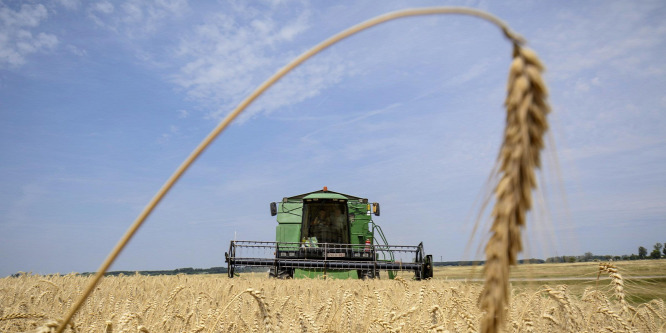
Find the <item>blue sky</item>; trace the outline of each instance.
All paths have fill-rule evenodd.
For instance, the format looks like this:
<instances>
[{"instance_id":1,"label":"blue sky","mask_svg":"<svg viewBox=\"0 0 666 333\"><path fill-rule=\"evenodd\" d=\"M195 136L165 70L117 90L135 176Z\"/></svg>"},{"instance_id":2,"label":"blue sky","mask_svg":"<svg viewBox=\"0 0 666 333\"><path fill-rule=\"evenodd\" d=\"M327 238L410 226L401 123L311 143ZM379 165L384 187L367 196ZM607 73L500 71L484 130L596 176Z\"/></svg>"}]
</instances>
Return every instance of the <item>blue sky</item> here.
<instances>
[{"instance_id":1,"label":"blue sky","mask_svg":"<svg viewBox=\"0 0 666 333\"><path fill-rule=\"evenodd\" d=\"M402 1L315 2L283 1L99 1L0 1L0 277L22 270L42 273L94 271L164 181L213 127L262 81L303 51L347 27L383 13L407 7ZM140 270L224 266L223 255L231 239L273 240L276 223L269 213L269 202L328 186L331 190L365 197L382 204L382 216L376 218L392 244L411 245L423 241L427 252L442 260L479 259L478 242L488 236L482 229L469 241L481 203L491 187L487 182L496 158L504 124L503 99L512 46L492 24L458 15L396 20L347 39L309 61L268 91L200 157L153 213L111 269ZM491 12L525 37L544 62L553 110L538 205L529 220L526 258L583 254L627 254L666 240L666 6L662 1L450 1L413 1L409 7L441 5L469 6Z\"/></svg>"}]
</instances>

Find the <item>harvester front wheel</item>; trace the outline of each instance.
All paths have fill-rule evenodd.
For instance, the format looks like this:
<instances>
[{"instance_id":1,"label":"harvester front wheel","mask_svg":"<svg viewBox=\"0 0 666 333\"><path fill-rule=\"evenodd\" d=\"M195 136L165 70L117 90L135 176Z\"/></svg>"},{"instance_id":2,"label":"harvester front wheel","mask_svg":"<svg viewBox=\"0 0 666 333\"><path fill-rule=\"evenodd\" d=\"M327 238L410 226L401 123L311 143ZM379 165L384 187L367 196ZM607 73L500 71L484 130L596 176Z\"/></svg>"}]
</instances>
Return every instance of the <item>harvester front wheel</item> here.
<instances>
[{"instance_id":1,"label":"harvester front wheel","mask_svg":"<svg viewBox=\"0 0 666 333\"><path fill-rule=\"evenodd\" d=\"M271 267L269 270L269 278L288 279L294 278L293 277L293 273L290 269L284 268L276 269L275 267Z\"/></svg>"},{"instance_id":2,"label":"harvester front wheel","mask_svg":"<svg viewBox=\"0 0 666 333\"><path fill-rule=\"evenodd\" d=\"M233 278L234 277L235 269L234 271L234 266L230 264L229 266L228 264L228 276L229 278Z\"/></svg>"},{"instance_id":3,"label":"harvester front wheel","mask_svg":"<svg viewBox=\"0 0 666 333\"><path fill-rule=\"evenodd\" d=\"M230 260L229 255L226 251L225 254L225 262L229 263L228 264L227 269L228 276L229 278L233 278L234 276L234 266L232 262L232 260Z\"/></svg>"},{"instance_id":4,"label":"harvester front wheel","mask_svg":"<svg viewBox=\"0 0 666 333\"><path fill-rule=\"evenodd\" d=\"M372 270L359 270L358 273L359 280L360 279L364 280L369 279L373 279L377 278L378 279L380 278L379 273L379 272L376 273Z\"/></svg>"}]
</instances>

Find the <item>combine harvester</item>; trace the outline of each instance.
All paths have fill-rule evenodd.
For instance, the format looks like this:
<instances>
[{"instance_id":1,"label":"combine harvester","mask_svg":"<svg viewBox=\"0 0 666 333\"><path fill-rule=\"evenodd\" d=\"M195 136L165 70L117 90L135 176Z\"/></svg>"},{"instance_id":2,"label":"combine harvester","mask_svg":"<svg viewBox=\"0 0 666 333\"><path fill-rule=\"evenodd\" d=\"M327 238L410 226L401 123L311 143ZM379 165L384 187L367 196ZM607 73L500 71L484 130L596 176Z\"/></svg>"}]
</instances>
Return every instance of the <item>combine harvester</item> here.
<instances>
[{"instance_id":1,"label":"combine harvester","mask_svg":"<svg viewBox=\"0 0 666 333\"><path fill-rule=\"evenodd\" d=\"M229 252L225 253L229 278L233 277L235 268L241 266L261 266L269 268L269 276L276 278L327 278L354 279L379 278L379 270L388 271L388 277L393 279L398 271L413 271L415 280L433 277L432 255L425 255L422 243L416 246L406 246L388 245L381 228L372 219L372 215L380 216L380 207L378 203L369 203L367 199L330 191L325 186L322 190L284 198L281 203L270 203L271 216L277 216L276 242L258 241L231 241Z\"/></svg>"}]
</instances>

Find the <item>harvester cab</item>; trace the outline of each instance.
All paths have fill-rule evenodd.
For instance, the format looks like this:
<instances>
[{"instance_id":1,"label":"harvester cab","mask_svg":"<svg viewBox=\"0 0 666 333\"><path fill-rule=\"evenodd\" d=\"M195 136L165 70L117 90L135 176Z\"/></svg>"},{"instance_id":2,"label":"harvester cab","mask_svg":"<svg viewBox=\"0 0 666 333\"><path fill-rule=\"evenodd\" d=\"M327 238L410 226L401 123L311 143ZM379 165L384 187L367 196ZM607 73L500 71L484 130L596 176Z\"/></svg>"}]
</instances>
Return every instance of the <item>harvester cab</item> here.
<instances>
[{"instance_id":1,"label":"harvester cab","mask_svg":"<svg viewBox=\"0 0 666 333\"><path fill-rule=\"evenodd\" d=\"M285 198L279 203L274 202L270 204L271 216L277 216L276 242L254 241L231 241L229 252L225 253L229 276L233 278L236 267L247 266L263 266L269 268L269 276L277 278L315 278L319 277L342 278L379 278L379 271L387 271L388 278L394 278L399 271L413 271L416 280L432 277L432 256L424 254L422 243L416 246L389 245L380 226L374 223L372 216L380 216L380 207L378 203L369 203L367 199L331 191L325 187L321 190Z\"/></svg>"}]
</instances>

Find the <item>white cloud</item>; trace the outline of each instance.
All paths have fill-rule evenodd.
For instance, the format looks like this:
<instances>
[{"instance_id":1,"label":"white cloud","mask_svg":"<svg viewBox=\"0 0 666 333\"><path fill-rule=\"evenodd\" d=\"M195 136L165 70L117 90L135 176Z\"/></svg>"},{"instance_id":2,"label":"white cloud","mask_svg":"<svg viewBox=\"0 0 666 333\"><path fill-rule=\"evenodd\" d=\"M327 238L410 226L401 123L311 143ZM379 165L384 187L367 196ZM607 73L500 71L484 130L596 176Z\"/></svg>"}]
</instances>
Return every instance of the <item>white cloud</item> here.
<instances>
[{"instance_id":1,"label":"white cloud","mask_svg":"<svg viewBox=\"0 0 666 333\"><path fill-rule=\"evenodd\" d=\"M94 21L97 25L111 29L111 27L106 24L103 16L113 13L115 7L111 3L104 1L106 2L100 2L90 5L88 9L88 17Z\"/></svg>"},{"instance_id":2,"label":"white cloud","mask_svg":"<svg viewBox=\"0 0 666 333\"><path fill-rule=\"evenodd\" d=\"M180 129L178 126L174 125L170 125L169 128L168 132L164 133L162 133L160 137L157 139L157 143L162 144L166 143L167 142L172 138L170 137L178 136L180 133Z\"/></svg>"},{"instance_id":3,"label":"white cloud","mask_svg":"<svg viewBox=\"0 0 666 333\"><path fill-rule=\"evenodd\" d=\"M92 4L88 7L88 16L98 25L112 31L120 32L131 38L143 36L154 33L161 27L171 18L180 16L188 10L187 0L158 0L150 1L128 0L121 3L116 3L115 7L113 3L107 1L103 1Z\"/></svg>"},{"instance_id":4,"label":"white cloud","mask_svg":"<svg viewBox=\"0 0 666 333\"><path fill-rule=\"evenodd\" d=\"M58 0L57 2L61 4L61 5L70 10L73 10L78 9L78 8L80 4L80 0Z\"/></svg>"},{"instance_id":5,"label":"white cloud","mask_svg":"<svg viewBox=\"0 0 666 333\"><path fill-rule=\"evenodd\" d=\"M34 31L48 15L46 8L42 5L28 5L24 4L17 12L8 7L4 7L0 8L0 18L3 28L0 32L0 67L18 67L25 64L27 56L34 53L47 51L56 47L59 41L55 35Z\"/></svg>"},{"instance_id":6,"label":"white cloud","mask_svg":"<svg viewBox=\"0 0 666 333\"><path fill-rule=\"evenodd\" d=\"M262 82L294 57L296 53L288 48L292 40L309 29L309 12L305 9L292 21L282 22L273 14L265 14L255 17L249 9L242 6L233 10L244 14L235 16L219 13L211 15L206 23L198 26L193 34L182 39L178 48L177 57L185 60L178 73L174 76L173 81L184 89L192 98L214 110L208 115L215 118L225 115ZM283 106L293 104L317 95L325 88L340 81L346 65L332 54L310 61L280 81L255 103L245 116L264 111L269 112Z\"/></svg>"},{"instance_id":7,"label":"white cloud","mask_svg":"<svg viewBox=\"0 0 666 333\"><path fill-rule=\"evenodd\" d=\"M282 107L298 103L318 95L325 89L338 83L348 74L347 70L348 64L334 56L325 56L314 59L305 64L300 68L295 70L272 87L259 99L249 109L244 115L242 119L246 119L254 114L262 111L268 113ZM221 116L232 110L230 109L221 109L212 116Z\"/></svg>"},{"instance_id":8,"label":"white cloud","mask_svg":"<svg viewBox=\"0 0 666 333\"><path fill-rule=\"evenodd\" d=\"M558 23L538 31L531 39L548 69L546 77L549 82L553 107L551 118L551 127L556 135L565 169L574 169L576 164L587 166L599 160L613 161L609 165L617 166L623 165L611 160L618 155L641 152L655 145L663 145L664 104L660 104L661 93L660 88L666 68L663 55L666 48L666 23L658 16L665 6L659 1L632 2L584 3L579 7L559 7L554 14ZM593 173L611 175L610 166ZM571 179L584 179L588 176L566 175ZM634 170L635 166L626 161L627 169Z\"/></svg>"},{"instance_id":9,"label":"white cloud","mask_svg":"<svg viewBox=\"0 0 666 333\"><path fill-rule=\"evenodd\" d=\"M75 46L70 44L71 45L67 45L67 50L73 54L82 57L87 56L87 52L85 49L81 49Z\"/></svg>"},{"instance_id":10,"label":"white cloud","mask_svg":"<svg viewBox=\"0 0 666 333\"><path fill-rule=\"evenodd\" d=\"M182 118L180 119L187 118L189 116L190 112L188 110L180 109L182 110L178 110L178 118Z\"/></svg>"},{"instance_id":11,"label":"white cloud","mask_svg":"<svg viewBox=\"0 0 666 333\"><path fill-rule=\"evenodd\" d=\"M0 8L0 18L5 26L14 27L35 27L39 25L40 21L44 19L48 16L46 8L42 5L29 5L23 4L18 12L6 7Z\"/></svg>"},{"instance_id":12,"label":"white cloud","mask_svg":"<svg viewBox=\"0 0 666 333\"><path fill-rule=\"evenodd\" d=\"M591 87L598 86L602 83L598 77L595 77L590 79L584 78L578 78L576 81L574 90L579 93L585 93L589 92Z\"/></svg>"},{"instance_id":13,"label":"white cloud","mask_svg":"<svg viewBox=\"0 0 666 333\"><path fill-rule=\"evenodd\" d=\"M96 12L98 12L104 14L109 14L113 13L115 8L114 7L111 3L107 1L102 1L104 2L99 2L91 6L91 11Z\"/></svg>"},{"instance_id":14,"label":"white cloud","mask_svg":"<svg viewBox=\"0 0 666 333\"><path fill-rule=\"evenodd\" d=\"M546 47L539 47L543 54L548 54L549 75L557 79L568 79L588 70L611 70L634 76L663 75L663 58L658 50L663 49L666 38L666 21L652 18L654 11L662 6L661 2L646 2L641 3L623 2L596 5L589 3L587 9L563 7L559 17L561 23L549 29L540 30L533 40ZM646 71L646 66L652 69Z\"/></svg>"}]
</instances>

